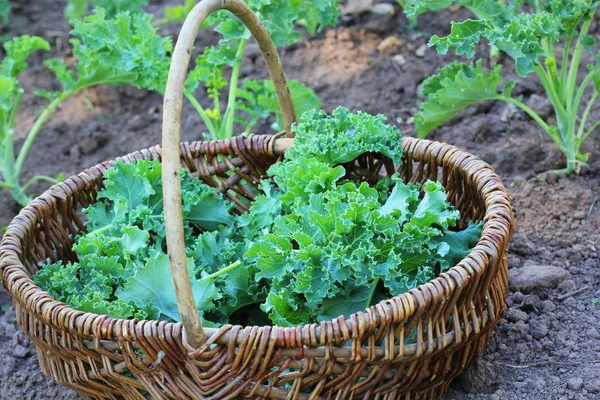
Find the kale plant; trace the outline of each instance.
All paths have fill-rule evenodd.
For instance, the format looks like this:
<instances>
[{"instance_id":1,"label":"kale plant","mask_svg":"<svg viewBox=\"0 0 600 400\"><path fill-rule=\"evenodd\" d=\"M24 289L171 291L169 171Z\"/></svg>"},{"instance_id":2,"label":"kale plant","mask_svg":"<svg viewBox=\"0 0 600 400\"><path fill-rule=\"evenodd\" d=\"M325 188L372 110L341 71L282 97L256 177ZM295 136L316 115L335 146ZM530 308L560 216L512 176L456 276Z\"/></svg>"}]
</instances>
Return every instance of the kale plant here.
<instances>
[{"instance_id":1,"label":"kale plant","mask_svg":"<svg viewBox=\"0 0 600 400\"><path fill-rule=\"evenodd\" d=\"M515 81L506 82L501 74L502 66L495 66L491 71L485 72L480 60L473 64L454 63L438 70L436 74L424 82L423 91L428 100L422 104L420 112L415 119L416 131L423 138L458 112L476 102L486 100L501 100L514 104L535 120L557 145L566 157L566 166L554 172L567 174L579 170L587 161L590 154L581 154L580 149L585 140L600 126L600 121L588 123L591 112L600 92L600 54L596 49L596 40L587 34L600 4L599 0L546 0L530 1L524 6L523 1L514 0L501 8L495 0L482 0L475 2L478 8L488 10L483 19L452 22L450 35L444 37L432 36L429 46L435 46L439 53L445 54L453 48L457 55L474 56L476 46L483 38L506 54L514 61L516 72L525 79L534 73L541 83L554 109L555 120L544 120L519 97L512 96ZM592 54L594 61L586 66L587 72L582 81L578 81L578 75L586 70L582 64L582 57L585 50Z\"/></svg>"},{"instance_id":2,"label":"kale plant","mask_svg":"<svg viewBox=\"0 0 600 400\"><path fill-rule=\"evenodd\" d=\"M227 11L219 11L208 18L206 26L212 26L222 37L217 46L208 47L196 60L196 66L189 75L186 83L185 96L192 104L207 127L209 137L213 139L231 138L235 134L234 124L239 123L243 128L243 133L250 133L256 122L274 113L281 120L272 82L264 80L246 80L240 85L239 79L243 56L251 34L238 19ZM248 0L247 4L259 17L270 34L276 46L288 46L297 42L302 36L295 26L303 25L311 35L325 27L336 25L339 14L337 0L312 1L308 0L285 0L281 1L259 0ZM290 81L290 91L298 114L320 106L320 102L312 90L297 81ZM205 109L193 95L199 86L203 86L209 98L213 99L213 106ZM228 91L227 103L224 109L221 108L221 93L224 89ZM224 79L226 66L232 70L228 81ZM281 130L281 123L276 123L274 127Z\"/></svg>"},{"instance_id":3,"label":"kale plant","mask_svg":"<svg viewBox=\"0 0 600 400\"><path fill-rule=\"evenodd\" d=\"M35 176L23 185L20 179L24 163L40 130L51 115L66 99L81 92L83 89L102 84L127 84L150 90L163 90L169 63L168 53L173 48L170 39L159 38L151 24L151 17L143 14L131 15L127 13L120 14L114 19L106 19L103 9L98 9L96 13L80 21L74 19L71 42L76 60L73 66L69 67L62 59L49 59L44 63L55 75L61 89L55 92L37 91L36 94L47 99L49 103L43 110L28 133L18 153L15 150L15 125L17 121L17 114L25 91L19 86L18 75L28 68L27 60L31 53L37 50L50 50L50 45L40 37L23 36L15 38L4 45L6 56L0 61L0 155L0 172L1 176L0 187L7 189L15 200L22 205L26 205L31 198L25 192L33 182L40 179L55 182L54 178L46 176Z\"/></svg>"}]
</instances>

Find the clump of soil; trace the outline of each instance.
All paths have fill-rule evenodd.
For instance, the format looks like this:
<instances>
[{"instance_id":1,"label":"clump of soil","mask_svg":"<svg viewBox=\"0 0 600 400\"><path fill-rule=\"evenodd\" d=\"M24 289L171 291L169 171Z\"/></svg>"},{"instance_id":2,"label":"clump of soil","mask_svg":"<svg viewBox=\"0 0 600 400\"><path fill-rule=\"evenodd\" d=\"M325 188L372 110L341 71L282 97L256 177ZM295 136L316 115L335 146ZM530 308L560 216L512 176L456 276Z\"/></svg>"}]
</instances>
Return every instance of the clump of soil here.
<instances>
[{"instance_id":1,"label":"clump of soil","mask_svg":"<svg viewBox=\"0 0 600 400\"><path fill-rule=\"evenodd\" d=\"M431 135L431 139L447 142L479 156L494 166L510 190L518 226L510 251L509 266L513 280L508 297L508 312L495 331L490 344L476 363L454 382L445 399L512 400L596 399L600 398L600 234L600 134L592 135L585 150L593 154L580 176L561 178L551 174L538 179L538 173L563 166L564 160L557 148L535 123L521 112L503 103L486 102L470 107ZM339 26L280 51L288 78L301 80L313 88L323 101L323 107L329 111L341 104L351 109L384 114L407 135L414 135L412 119L417 111L422 81L438 68L454 60L455 56L441 56L424 47L430 34L444 35L448 32L448 21L468 18L466 10L440 12L423 16L418 27L428 32L406 30L407 23L397 10L396 14L379 15L372 13L344 17ZM96 107L96 112L91 111L80 96L70 99L40 133L25 167L25 175L73 174L102 161L160 142L162 98L156 94L123 87L99 87L84 92ZM8 294L0 291L0 355L3 361L0 367L0 399L59 399L78 398L73 392L56 385L40 374L33 346L14 323ZM47 0L29 1L13 1L12 27L0 31L14 35L28 33L42 36L53 44L52 56L68 56L68 25L62 15L64 3ZM39 53L32 58L31 69L22 75L21 82L29 94L35 89L53 89L53 77L41 63L49 55ZM515 91L542 114L551 114L541 87L534 79L526 81L520 79ZM31 125L43 101L28 94L24 100L17 133L21 138ZM241 77L267 78L267 74L257 48L250 46ZM183 140L200 139L205 126L186 105ZM0 192L0 226L6 226L19 209L4 192ZM377 47L389 36L397 37L391 50L380 52ZM215 42L218 36L204 32L197 47ZM149 9L159 15L166 4L152 0ZM160 29L163 34L176 35L180 25L174 24ZM507 75L517 80L509 62L505 60ZM270 122L255 127L257 132L268 132ZM591 120L600 119L600 108L592 112ZM590 34L600 38L596 21ZM478 55L485 57L488 49L481 44ZM41 183L33 190L41 193L46 187Z\"/></svg>"}]
</instances>

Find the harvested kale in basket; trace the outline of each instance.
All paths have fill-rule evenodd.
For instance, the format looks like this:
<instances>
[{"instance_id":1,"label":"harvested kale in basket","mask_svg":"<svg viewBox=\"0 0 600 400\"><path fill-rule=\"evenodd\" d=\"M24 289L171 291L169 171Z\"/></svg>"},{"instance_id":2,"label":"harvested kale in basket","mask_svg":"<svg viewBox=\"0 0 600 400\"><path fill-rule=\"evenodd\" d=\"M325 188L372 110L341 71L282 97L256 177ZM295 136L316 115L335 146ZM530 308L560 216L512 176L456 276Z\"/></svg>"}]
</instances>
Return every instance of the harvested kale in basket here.
<instances>
[{"instance_id":1,"label":"harvested kale in basket","mask_svg":"<svg viewBox=\"0 0 600 400\"><path fill-rule=\"evenodd\" d=\"M422 187L405 183L396 175L372 181L351 180L354 158L364 157L367 163L379 152L399 164L402 156L401 133L395 128L384 123L385 118L337 108L330 117L320 111L308 112L294 128L296 140L283 161L272 166L268 172L272 179L261 182L262 193L256 198L247 214L234 215L232 204L186 171L182 172L182 192L188 262L195 300L206 326L228 322L259 323L261 309L275 325L288 326L325 320L363 310L377 301L402 293L430 280L462 259L480 238L482 225L471 223L465 230L456 231L460 214L447 202L444 188L437 182L427 181ZM77 309L117 317L180 320L166 252L160 162L147 160L130 164L118 163L105 173L105 187L99 194L97 202L85 210L88 221L87 232L78 237L73 248L78 256L78 262L46 265L34 277L35 282L57 299Z\"/></svg>"}]
</instances>

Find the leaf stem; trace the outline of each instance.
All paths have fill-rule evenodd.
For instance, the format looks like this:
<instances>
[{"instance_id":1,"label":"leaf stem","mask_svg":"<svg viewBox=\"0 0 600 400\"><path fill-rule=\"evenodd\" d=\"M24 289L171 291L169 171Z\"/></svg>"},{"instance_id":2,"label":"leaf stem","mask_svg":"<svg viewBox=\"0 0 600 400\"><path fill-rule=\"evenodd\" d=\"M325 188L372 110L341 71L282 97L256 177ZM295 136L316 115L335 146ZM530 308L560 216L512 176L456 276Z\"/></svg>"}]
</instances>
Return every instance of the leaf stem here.
<instances>
[{"instance_id":1,"label":"leaf stem","mask_svg":"<svg viewBox=\"0 0 600 400\"><path fill-rule=\"evenodd\" d=\"M547 133L550 129L549 125L534 111L531 108L520 101L511 97L505 96L499 96L493 99L499 100L503 100L513 104L520 108L532 118L541 126Z\"/></svg>"},{"instance_id":2,"label":"leaf stem","mask_svg":"<svg viewBox=\"0 0 600 400\"><path fill-rule=\"evenodd\" d=\"M188 99L205 124L213 140L216 139L216 136L218 133L214 125L206 113L205 109L201 105L193 95L189 93L185 93L186 98Z\"/></svg>"},{"instance_id":3,"label":"leaf stem","mask_svg":"<svg viewBox=\"0 0 600 400\"><path fill-rule=\"evenodd\" d=\"M226 118L225 122L223 125L219 139L224 139L231 138L233 135L234 118L236 105L236 96L238 85L239 75L242 63L242 59L248 40L249 39L241 39L236 54L236 59L233 68L229 86L228 102L225 114Z\"/></svg>"},{"instance_id":4,"label":"leaf stem","mask_svg":"<svg viewBox=\"0 0 600 400\"><path fill-rule=\"evenodd\" d=\"M212 280L223 274L224 274L236 268L242 264L240 260L238 260L226 267L210 275L201 278L201 280Z\"/></svg>"},{"instance_id":5,"label":"leaf stem","mask_svg":"<svg viewBox=\"0 0 600 400\"><path fill-rule=\"evenodd\" d=\"M14 129L15 124L16 120L17 112L24 94L24 90L23 89L19 89L15 98L14 103L12 107L8 122L9 129Z\"/></svg>"},{"instance_id":6,"label":"leaf stem","mask_svg":"<svg viewBox=\"0 0 600 400\"><path fill-rule=\"evenodd\" d=\"M559 95L562 100L566 102L566 87L568 68L568 64L570 53L573 37L573 32L571 29L567 34L564 47L563 58L561 66L561 75L559 91Z\"/></svg>"},{"instance_id":7,"label":"leaf stem","mask_svg":"<svg viewBox=\"0 0 600 400\"><path fill-rule=\"evenodd\" d=\"M49 182L54 184L58 182L58 180L49 176L43 175L38 175L33 177L24 185L23 186L23 191L25 191L36 181L41 180Z\"/></svg>"},{"instance_id":8,"label":"leaf stem","mask_svg":"<svg viewBox=\"0 0 600 400\"><path fill-rule=\"evenodd\" d=\"M584 47L582 43L582 39L588 32L593 19L590 15L582 26L573 55L569 69L567 80L566 96L565 100L567 105L567 109L569 112L573 112L572 108L572 101L575 94L575 91L577 76L579 69L581 58Z\"/></svg>"},{"instance_id":9,"label":"leaf stem","mask_svg":"<svg viewBox=\"0 0 600 400\"><path fill-rule=\"evenodd\" d=\"M381 279L382 278L377 277L373 283L373 285L369 295L369 300L367 306L367 308L371 306L372 300L376 289L378 284Z\"/></svg>"},{"instance_id":10,"label":"leaf stem","mask_svg":"<svg viewBox=\"0 0 600 400\"><path fill-rule=\"evenodd\" d=\"M29 132L16 160L14 171L15 171L15 176L19 176L26 158L32 145L35 140L40 129L49 117L64 100L74 93L73 91L67 91L60 95L50 103L38 118Z\"/></svg>"},{"instance_id":11,"label":"leaf stem","mask_svg":"<svg viewBox=\"0 0 600 400\"><path fill-rule=\"evenodd\" d=\"M595 76L595 75L600 74L600 69L597 69L590 72L584 79L581 85L576 94L572 107L571 112L576 114L578 111L580 103L585 93L587 86L591 83Z\"/></svg>"},{"instance_id":12,"label":"leaf stem","mask_svg":"<svg viewBox=\"0 0 600 400\"><path fill-rule=\"evenodd\" d=\"M89 232L86 235L100 234L112 228L113 227L113 223L109 224L108 224L102 227Z\"/></svg>"},{"instance_id":13,"label":"leaf stem","mask_svg":"<svg viewBox=\"0 0 600 400\"><path fill-rule=\"evenodd\" d=\"M543 67L539 64L535 67L535 71L543 86L549 96L552 103L557 113L557 117L562 120L566 117L566 111L561 100L556 91L552 83L549 79L547 74Z\"/></svg>"}]
</instances>

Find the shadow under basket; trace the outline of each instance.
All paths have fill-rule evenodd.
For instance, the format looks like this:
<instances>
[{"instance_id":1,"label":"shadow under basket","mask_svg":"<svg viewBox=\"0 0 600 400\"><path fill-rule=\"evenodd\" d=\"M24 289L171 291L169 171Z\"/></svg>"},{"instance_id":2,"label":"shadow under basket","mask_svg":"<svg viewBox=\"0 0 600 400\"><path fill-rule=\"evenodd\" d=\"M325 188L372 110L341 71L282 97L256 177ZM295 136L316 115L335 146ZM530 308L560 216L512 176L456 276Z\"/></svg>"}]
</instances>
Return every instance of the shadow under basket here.
<instances>
[{"instance_id":1,"label":"shadow under basket","mask_svg":"<svg viewBox=\"0 0 600 400\"><path fill-rule=\"evenodd\" d=\"M59 383L75 390L85 399L233 399L237 398L300 399L432 399L440 397L451 382L485 346L494 327L506 310L505 297L508 279L506 249L514 223L507 192L492 168L481 160L452 146L431 141L404 138L404 162L397 170L406 182L421 183L428 179L437 180L446 188L449 201L460 211L464 220L484 221L483 235L473 251L457 265L428 283L346 318L292 328L225 326L219 329L204 328L207 340L198 350L190 347L184 337L182 324L159 321L120 320L75 310L55 300L33 283L31 277L43 262L76 259L71 247L74 239L85 227L80 210L93 202L102 186L103 174L113 163L100 164L51 188L24 208L9 226L0 247L2 281L14 300L18 324L35 345L43 373ZM281 157L274 152L276 136L259 135L216 142L198 142L180 144L182 166L237 205L238 212L245 211L255 195L248 188L266 177L266 170ZM392 166L372 154L359 158L352 169L357 177L391 171ZM161 149L157 146L125 156L126 161L161 158Z\"/></svg>"}]
</instances>

